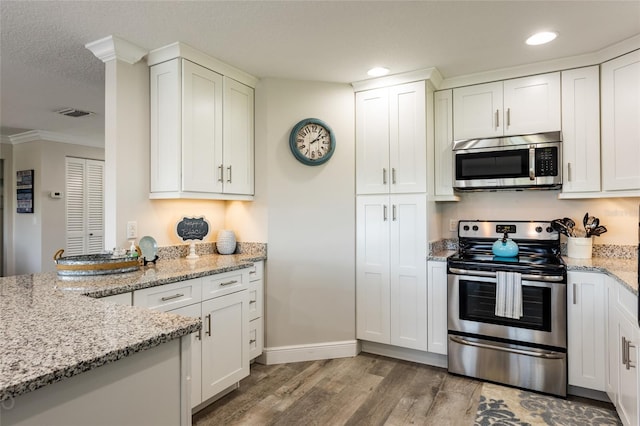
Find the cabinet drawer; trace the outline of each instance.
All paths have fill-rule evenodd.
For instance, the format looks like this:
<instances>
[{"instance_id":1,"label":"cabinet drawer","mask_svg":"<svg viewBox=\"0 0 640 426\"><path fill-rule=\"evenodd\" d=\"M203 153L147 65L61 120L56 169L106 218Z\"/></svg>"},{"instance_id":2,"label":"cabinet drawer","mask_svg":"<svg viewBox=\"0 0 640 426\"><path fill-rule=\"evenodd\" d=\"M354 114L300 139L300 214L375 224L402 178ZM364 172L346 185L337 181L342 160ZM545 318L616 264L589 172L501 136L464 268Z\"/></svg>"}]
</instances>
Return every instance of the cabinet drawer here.
<instances>
[{"instance_id":1,"label":"cabinet drawer","mask_svg":"<svg viewBox=\"0 0 640 426\"><path fill-rule=\"evenodd\" d=\"M199 279L193 279L191 280L183 281L135 291L133 297L133 302L134 306L140 306L162 311L167 311L202 301L201 288L201 283Z\"/></svg>"},{"instance_id":2,"label":"cabinet drawer","mask_svg":"<svg viewBox=\"0 0 640 426\"><path fill-rule=\"evenodd\" d=\"M250 321L263 316L263 288L262 281L257 281L255 282L251 282L249 286L249 319Z\"/></svg>"},{"instance_id":3,"label":"cabinet drawer","mask_svg":"<svg viewBox=\"0 0 640 426\"><path fill-rule=\"evenodd\" d=\"M249 271L250 281L255 281L260 280L263 278L264 270L264 262L262 261L258 261L260 262L255 262L252 267L249 268Z\"/></svg>"},{"instance_id":4,"label":"cabinet drawer","mask_svg":"<svg viewBox=\"0 0 640 426\"><path fill-rule=\"evenodd\" d=\"M249 281L249 267L241 270L213 275L201 278L202 282L202 300L207 300L236 292L247 288Z\"/></svg>"}]
</instances>

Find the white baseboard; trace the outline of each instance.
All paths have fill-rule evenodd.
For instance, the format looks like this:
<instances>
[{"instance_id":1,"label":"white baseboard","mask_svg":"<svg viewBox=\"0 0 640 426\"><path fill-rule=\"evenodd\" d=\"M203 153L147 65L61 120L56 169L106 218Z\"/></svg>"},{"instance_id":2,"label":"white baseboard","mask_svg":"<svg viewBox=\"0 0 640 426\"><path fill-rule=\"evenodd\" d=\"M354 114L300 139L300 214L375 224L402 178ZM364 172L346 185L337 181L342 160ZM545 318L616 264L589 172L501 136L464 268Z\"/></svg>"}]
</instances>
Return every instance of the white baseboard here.
<instances>
[{"instance_id":1,"label":"white baseboard","mask_svg":"<svg viewBox=\"0 0 640 426\"><path fill-rule=\"evenodd\" d=\"M257 358L257 362L268 365L297 362L338 358L351 357L356 356L360 351L360 345L356 339L351 341L329 342L324 343L276 347L264 348L262 355Z\"/></svg>"},{"instance_id":2,"label":"white baseboard","mask_svg":"<svg viewBox=\"0 0 640 426\"><path fill-rule=\"evenodd\" d=\"M362 352L370 353L389 357L443 368L447 368L448 364L446 355L437 354L433 353L410 349L372 342L362 341Z\"/></svg>"}]
</instances>

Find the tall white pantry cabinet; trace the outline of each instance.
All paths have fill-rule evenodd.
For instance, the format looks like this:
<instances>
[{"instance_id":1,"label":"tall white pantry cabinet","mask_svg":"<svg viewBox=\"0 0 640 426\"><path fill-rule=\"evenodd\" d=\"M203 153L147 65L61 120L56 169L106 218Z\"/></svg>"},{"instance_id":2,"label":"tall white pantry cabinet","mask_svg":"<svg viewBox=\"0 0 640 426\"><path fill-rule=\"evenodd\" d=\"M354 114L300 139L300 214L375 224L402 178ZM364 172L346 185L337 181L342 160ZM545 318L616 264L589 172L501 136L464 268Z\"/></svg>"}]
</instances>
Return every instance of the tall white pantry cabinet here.
<instances>
[{"instance_id":1,"label":"tall white pantry cabinet","mask_svg":"<svg viewBox=\"0 0 640 426\"><path fill-rule=\"evenodd\" d=\"M427 196L426 192L427 150L427 86L425 80L405 84L356 92L356 234L356 285L357 339L418 350L427 351Z\"/></svg>"}]
</instances>

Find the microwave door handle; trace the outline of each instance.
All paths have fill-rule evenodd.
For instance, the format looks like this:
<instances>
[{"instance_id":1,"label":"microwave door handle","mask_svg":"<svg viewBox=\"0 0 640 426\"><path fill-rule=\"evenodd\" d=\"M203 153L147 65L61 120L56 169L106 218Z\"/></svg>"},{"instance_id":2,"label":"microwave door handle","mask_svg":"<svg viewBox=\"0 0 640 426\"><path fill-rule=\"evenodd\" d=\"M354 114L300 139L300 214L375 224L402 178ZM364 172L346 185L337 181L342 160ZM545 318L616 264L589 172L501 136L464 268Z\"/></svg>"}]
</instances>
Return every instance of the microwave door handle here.
<instances>
[{"instance_id":1,"label":"microwave door handle","mask_svg":"<svg viewBox=\"0 0 640 426\"><path fill-rule=\"evenodd\" d=\"M529 179L533 181L535 180L535 149L532 144L529 149Z\"/></svg>"}]
</instances>

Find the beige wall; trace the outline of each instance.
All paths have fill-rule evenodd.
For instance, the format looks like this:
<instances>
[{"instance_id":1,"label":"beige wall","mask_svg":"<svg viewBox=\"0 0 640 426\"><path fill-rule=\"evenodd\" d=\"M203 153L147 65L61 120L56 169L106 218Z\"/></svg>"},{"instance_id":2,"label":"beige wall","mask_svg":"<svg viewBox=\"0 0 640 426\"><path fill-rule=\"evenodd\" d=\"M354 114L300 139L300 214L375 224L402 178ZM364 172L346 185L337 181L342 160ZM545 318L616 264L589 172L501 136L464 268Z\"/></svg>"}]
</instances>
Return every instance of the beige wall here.
<instances>
[{"instance_id":1,"label":"beige wall","mask_svg":"<svg viewBox=\"0 0 640 426\"><path fill-rule=\"evenodd\" d=\"M232 203L227 212L227 223L233 223L236 215L244 220L237 222L240 235L249 240L268 238L268 260L267 264L265 346L274 347L351 340L355 339L355 189L354 94L350 85L267 79L261 81L256 90L256 203L243 205ZM319 118L331 126L336 136L336 150L329 162L319 166L306 166L296 160L289 150L289 134L296 122L309 117Z\"/></svg>"},{"instance_id":2,"label":"beige wall","mask_svg":"<svg viewBox=\"0 0 640 426\"><path fill-rule=\"evenodd\" d=\"M6 251L14 255L13 262L7 267L6 275L21 274L56 270L52 257L57 250L65 247L65 199L53 199L48 196L51 191L65 191L65 156L100 160L104 159L104 153L102 149L72 144L41 140L22 143L13 146L13 170L5 183L10 184L9 200L15 198L15 171L34 169L34 214L16 213L13 204L10 210L14 226L11 243Z\"/></svg>"},{"instance_id":3,"label":"beige wall","mask_svg":"<svg viewBox=\"0 0 640 426\"><path fill-rule=\"evenodd\" d=\"M13 234L14 220L13 214L14 210L14 203L13 196L15 189L15 182L12 186L12 177L14 176L13 165L13 146L9 143L4 142L0 144L0 159L4 160L3 181L3 191L0 195L2 199L2 252L1 268L2 276L13 275L14 271Z\"/></svg>"},{"instance_id":4,"label":"beige wall","mask_svg":"<svg viewBox=\"0 0 640 426\"><path fill-rule=\"evenodd\" d=\"M467 193L461 194L461 202L442 203L438 205L442 218L442 235L449 238L456 237L456 232L449 232L449 220L489 219L494 220L508 219L513 220L551 220L557 218L570 217L578 224L582 224L582 219L586 212L599 218L602 225L607 226L608 232L599 237L594 238L594 244L638 245L638 210L640 203L640 198L622 198L583 200L557 200L558 191L524 191L520 192L510 191L508 192L487 192Z\"/></svg>"}]
</instances>

